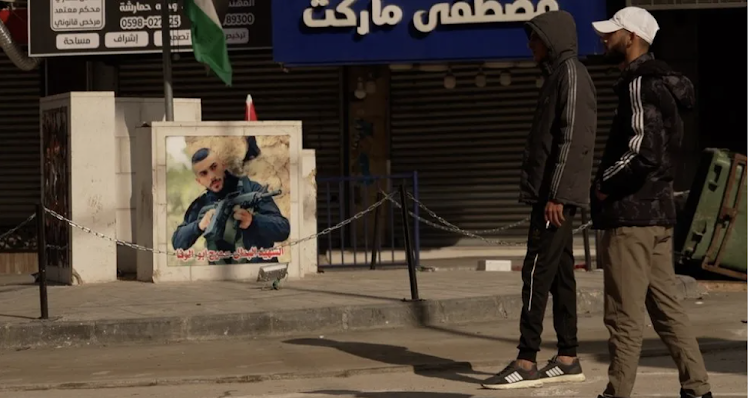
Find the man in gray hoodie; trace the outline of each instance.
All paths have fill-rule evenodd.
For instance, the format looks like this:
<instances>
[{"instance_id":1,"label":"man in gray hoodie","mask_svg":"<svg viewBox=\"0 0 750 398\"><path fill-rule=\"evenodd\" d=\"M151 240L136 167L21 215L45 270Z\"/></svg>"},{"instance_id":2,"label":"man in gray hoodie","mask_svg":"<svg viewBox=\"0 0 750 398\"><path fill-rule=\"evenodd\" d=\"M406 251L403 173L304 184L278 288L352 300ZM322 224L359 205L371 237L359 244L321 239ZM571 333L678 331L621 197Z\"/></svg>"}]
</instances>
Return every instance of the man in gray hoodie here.
<instances>
[{"instance_id":1,"label":"man in gray hoodie","mask_svg":"<svg viewBox=\"0 0 750 398\"><path fill-rule=\"evenodd\" d=\"M517 359L496 375L481 384L488 389L509 389L537 387L546 382L581 381L585 379L577 354L576 282L574 272L573 241L573 222L577 209L588 205L596 131L597 116L595 88L586 68L578 59L578 48L575 22L570 14L563 10L540 14L525 25L534 59L540 65L546 78L540 94L531 131L528 137L522 168L520 201L532 206L527 253L522 270L523 286L522 295L523 305L520 325L521 335ZM558 341L558 354L541 369L537 369L536 356L540 348L544 314L550 292L553 296L553 312Z\"/></svg>"}]
</instances>

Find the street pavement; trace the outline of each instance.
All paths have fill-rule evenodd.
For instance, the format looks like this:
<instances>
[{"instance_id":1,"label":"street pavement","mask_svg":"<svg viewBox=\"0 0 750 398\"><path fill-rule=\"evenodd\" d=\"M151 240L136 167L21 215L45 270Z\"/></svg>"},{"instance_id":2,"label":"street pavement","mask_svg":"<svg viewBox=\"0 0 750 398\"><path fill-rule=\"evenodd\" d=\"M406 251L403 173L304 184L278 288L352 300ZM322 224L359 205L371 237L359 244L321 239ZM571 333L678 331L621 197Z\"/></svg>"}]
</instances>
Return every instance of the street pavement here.
<instances>
[{"instance_id":1,"label":"street pavement","mask_svg":"<svg viewBox=\"0 0 750 398\"><path fill-rule=\"evenodd\" d=\"M18 392L0 396L4 398L165 398L169 397L190 398L503 398L518 397L595 398L606 385L606 364L599 362L589 363L587 369L588 380L584 383L552 385L544 388L510 391L495 391L481 390L477 384L462 379L480 380L498 369L494 368L479 368L473 371L433 373L428 375L409 373L362 375L349 378L333 378L275 381L253 384L229 384L193 385L116 389ZM710 370L709 376L714 387L714 397L747 397L747 350L735 350L708 354L705 358ZM641 363L633 397L678 397L679 385L677 381L678 376L669 357L645 358Z\"/></svg>"},{"instance_id":2,"label":"street pavement","mask_svg":"<svg viewBox=\"0 0 750 398\"><path fill-rule=\"evenodd\" d=\"M62 398L169 397L200 398L247 397L290 398L420 398L551 397L595 397L606 385L607 334L598 315L580 318L579 324L580 352L588 378L585 383L511 392L485 391L479 389L478 382L500 369L514 357L518 330L517 321L442 326L257 339L236 339L168 344L67 347L0 351L0 398ZM747 397L747 323L747 297L745 293L714 293L702 299L684 302L703 350L717 397ZM635 396L675 396L679 388L675 368L655 333L649 328L645 331L644 354ZM554 331L548 318L540 361L554 354Z\"/></svg>"}]
</instances>

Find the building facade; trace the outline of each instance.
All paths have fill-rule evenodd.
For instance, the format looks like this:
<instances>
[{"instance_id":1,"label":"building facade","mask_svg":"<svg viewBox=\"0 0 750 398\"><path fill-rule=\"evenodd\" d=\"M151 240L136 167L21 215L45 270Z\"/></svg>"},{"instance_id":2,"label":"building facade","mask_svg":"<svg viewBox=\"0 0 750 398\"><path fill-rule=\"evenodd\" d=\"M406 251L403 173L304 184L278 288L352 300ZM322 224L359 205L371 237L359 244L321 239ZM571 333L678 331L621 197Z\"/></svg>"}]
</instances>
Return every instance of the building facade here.
<instances>
[{"instance_id":1,"label":"building facade","mask_svg":"<svg viewBox=\"0 0 750 398\"><path fill-rule=\"evenodd\" d=\"M483 2L502 6L503 18L492 19L492 11L461 11L437 0L330 1L326 9L313 7L309 0L277 0L268 15L255 15L270 21L272 43L230 52L235 77L232 87L226 87L195 61L190 52L175 52L173 59L175 97L202 98L204 120L243 120L245 95L252 93L260 119L270 120L303 120L304 147L316 149L318 177L359 176L357 182L319 191L318 209L319 229L349 217L376 199L377 189L363 182L370 176L418 173L419 200L446 219L466 230L490 230L525 218L528 209L517 202L520 159L543 77L531 61L522 24L528 14L559 8L571 12L577 23L580 53L597 87L599 108L597 152L602 150L616 103L611 87L620 72L600 59L601 46L589 23L610 16L627 2L560 0ZM0 231L5 231L24 220L32 211L40 191L39 124L39 97L70 91L102 90L115 91L118 96L159 97L163 95L161 54L48 56L36 71L22 72L0 53L4 83L0 92L0 184ZM693 79L698 90L699 110L689 118L684 150L684 169L677 187L685 190L692 178L689 159L704 147L721 146L744 152L746 141L746 70L746 14L724 6L747 7L745 2L712 3L694 7L686 2L671 7L642 1L636 5L652 9L662 27L653 48L656 54ZM457 234L422 226L420 232L422 248L483 243ZM0 249L6 252L33 251L33 232L21 233ZM488 237L521 240L526 234L524 225ZM355 231L344 237L337 235L335 245L350 244ZM0 273L21 272L11 259Z\"/></svg>"}]
</instances>

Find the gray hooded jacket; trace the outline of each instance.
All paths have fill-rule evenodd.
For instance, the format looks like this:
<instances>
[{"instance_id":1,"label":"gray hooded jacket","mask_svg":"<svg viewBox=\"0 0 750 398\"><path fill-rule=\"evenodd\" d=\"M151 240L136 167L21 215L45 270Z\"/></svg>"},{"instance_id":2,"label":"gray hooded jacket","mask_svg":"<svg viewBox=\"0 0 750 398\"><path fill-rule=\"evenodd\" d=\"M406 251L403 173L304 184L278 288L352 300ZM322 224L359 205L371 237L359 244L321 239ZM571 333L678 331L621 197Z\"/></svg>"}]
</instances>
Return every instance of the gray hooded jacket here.
<instances>
[{"instance_id":1,"label":"gray hooded jacket","mask_svg":"<svg viewBox=\"0 0 750 398\"><path fill-rule=\"evenodd\" d=\"M597 108L595 87L586 68L578 59L578 51L576 27L572 16L563 10L541 14L525 24L527 34L536 33L545 44L549 51L548 59L541 65L546 78L540 93L533 123L524 152L520 190L520 201L527 204L545 203L551 200L568 205L583 207L588 206L597 123Z\"/></svg>"}]
</instances>

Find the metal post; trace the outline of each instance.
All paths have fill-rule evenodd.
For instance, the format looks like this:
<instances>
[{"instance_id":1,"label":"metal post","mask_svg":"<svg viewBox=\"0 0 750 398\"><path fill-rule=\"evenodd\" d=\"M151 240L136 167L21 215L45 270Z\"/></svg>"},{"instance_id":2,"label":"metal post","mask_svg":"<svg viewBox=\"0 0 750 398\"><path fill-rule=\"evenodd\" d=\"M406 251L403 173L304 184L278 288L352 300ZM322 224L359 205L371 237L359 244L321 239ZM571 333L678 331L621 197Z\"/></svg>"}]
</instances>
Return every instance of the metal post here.
<instances>
[{"instance_id":1,"label":"metal post","mask_svg":"<svg viewBox=\"0 0 750 398\"><path fill-rule=\"evenodd\" d=\"M412 180L414 203L414 213L416 216L414 219L414 251L415 267L420 267L420 231L419 208L419 197L418 176L418 172L414 170Z\"/></svg>"},{"instance_id":2,"label":"metal post","mask_svg":"<svg viewBox=\"0 0 750 398\"><path fill-rule=\"evenodd\" d=\"M371 255L370 270L376 270L377 255L379 250L379 224L380 210L381 206L378 206L374 212L374 228L372 246L371 251ZM378 192L377 194L375 203L379 202L383 198L381 192Z\"/></svg>"},{"instance_id":3,"label":"metal post","mask_svg":"<svg viewBox=\"0 0 750 398\"><path fill-rule=\"evenodd\" d=\"M587 271L591 271L593 270L592 266L592 262L590 242L589 227L583 230L584 249L585 257L585 266ZM588 221L588 210L584 208L581 211L581 215L582 225L585 225Z\"/></svg>"},{"instance_id":4,"label":"metal post","mask_svg":"<svg viewBox=\"0 0 750 398\"><path fill-rule=\"evenodd\" d=\"M174 121L173 100L172 80L171 47L170 20L170 0L162 0L161 19L162 23L161 27L163 56L164 91L165 105L165 115L166 121Z\"/></svg>"},{"instance_id":5,"label":"metal post","mask_svg":"<svg viewBox=\"0 0 750 398\"><path fill-rule=\"evenodd\" d=\"M405 252L408 268L412 302L413 301L419 301L419 296L416 275L416 270L414 265L412 248L409 229L408 210L406 196L406 186L403 182L400 187L400 193L403 227L403 232L405 244Z\"/></svg>"},{"instance_id":6,"label":"metal post","mask_svg":"<svg viewBox=\"0 0 750 398\"><path fill-rule=\"evenodd\" d=\"M47 276L46 272L47 268L45 229L45 211L42 203L38 203L36 206L37 232L38 272L38 278L40 293L40 299L41 319L49 319L48 308L47 283Z\"/></svg>"}]
</instances>

